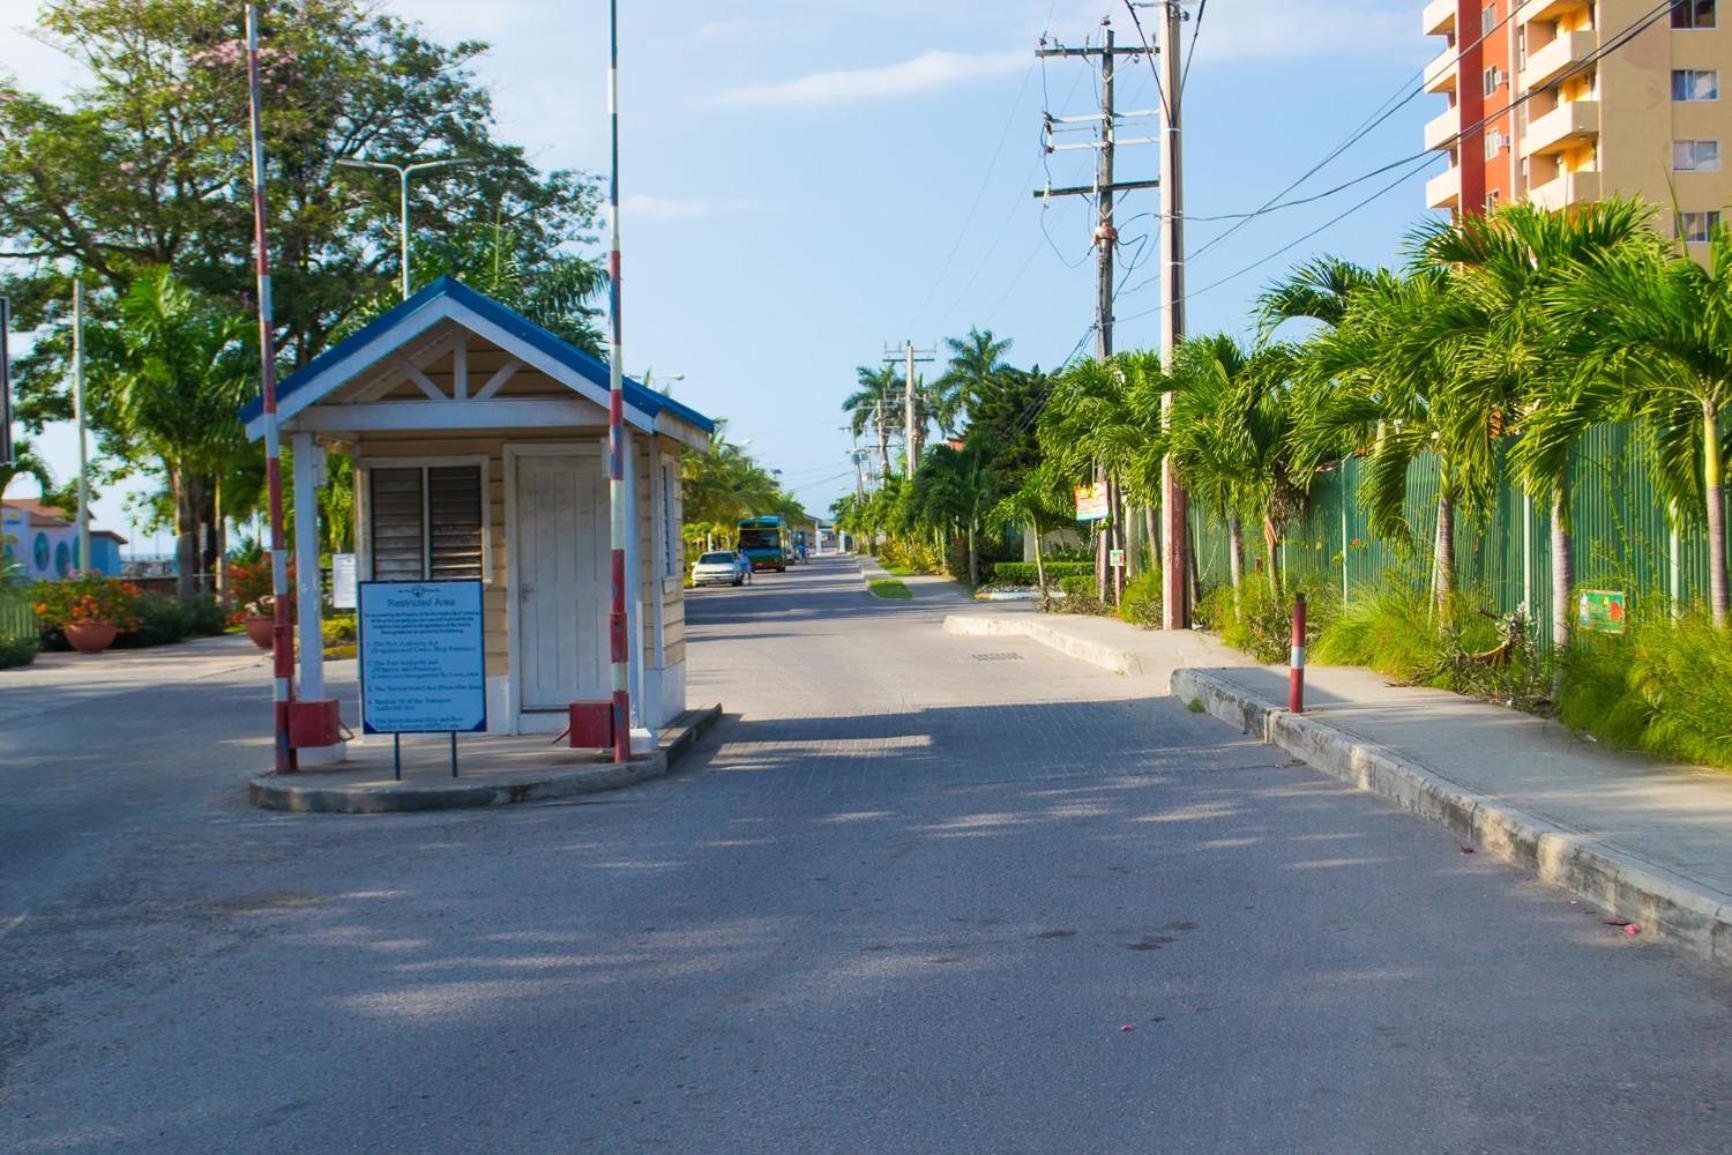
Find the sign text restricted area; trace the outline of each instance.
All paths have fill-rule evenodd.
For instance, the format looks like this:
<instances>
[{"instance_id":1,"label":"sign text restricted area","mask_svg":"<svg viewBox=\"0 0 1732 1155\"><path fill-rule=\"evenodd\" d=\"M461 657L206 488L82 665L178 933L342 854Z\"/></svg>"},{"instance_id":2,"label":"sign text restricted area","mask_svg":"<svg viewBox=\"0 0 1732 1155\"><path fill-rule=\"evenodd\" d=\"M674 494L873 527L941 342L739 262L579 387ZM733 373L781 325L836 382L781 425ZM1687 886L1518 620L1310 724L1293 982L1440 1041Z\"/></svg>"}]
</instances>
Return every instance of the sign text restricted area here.
<instances>
[{"instance_id":1,"label":"sign text restricted area","mask_svg":"<svg viewBox=\"0 0 1732 1155\"><path fill-rule=\"evenodd\" d=\"M364 732L377 733L474 732L486 729L485 662L482 583L478 581L428 581L424 582L363 582L359 588L359 647Z\"/></svg>"}]
</instances>

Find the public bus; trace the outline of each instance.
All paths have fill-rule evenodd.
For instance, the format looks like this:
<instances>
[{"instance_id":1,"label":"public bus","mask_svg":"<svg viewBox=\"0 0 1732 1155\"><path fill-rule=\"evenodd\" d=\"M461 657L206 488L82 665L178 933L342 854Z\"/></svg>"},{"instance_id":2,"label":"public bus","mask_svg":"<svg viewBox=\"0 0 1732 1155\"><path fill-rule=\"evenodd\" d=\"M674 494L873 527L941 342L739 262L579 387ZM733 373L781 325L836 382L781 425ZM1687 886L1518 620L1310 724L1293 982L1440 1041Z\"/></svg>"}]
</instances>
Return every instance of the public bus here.
<instances>
[{"instance_id":1,"label":"public bus","mask_svg":"<svg viewBox=\"0 0 1732 1155\"><path fill-rule=\"evenodd\" d=\"M738 522L739 547L749 560L754 572L770 570L780 573L786 571L788 561L786 528L781 516L769 515L746 518Z\"/></svg>"}]
</instances>

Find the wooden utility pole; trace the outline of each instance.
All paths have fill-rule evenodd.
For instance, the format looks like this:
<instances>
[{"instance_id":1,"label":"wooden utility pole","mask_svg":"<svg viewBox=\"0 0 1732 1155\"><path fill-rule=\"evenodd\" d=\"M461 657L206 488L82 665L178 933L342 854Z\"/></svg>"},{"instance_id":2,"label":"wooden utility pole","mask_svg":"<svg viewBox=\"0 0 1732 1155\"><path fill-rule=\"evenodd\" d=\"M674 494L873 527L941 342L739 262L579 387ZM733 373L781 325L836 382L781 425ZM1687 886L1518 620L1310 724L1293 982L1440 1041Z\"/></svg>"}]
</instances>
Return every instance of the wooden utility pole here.
<instances>
[{"instance_id":1,"label":"wooden utility pole","mask_svg":"<svg viewBox=\"0 0 1732 1155\"><path fill-rule=\"evenodd\" d=\"M1185 296L1182 178L1181 120L1183 72L1179 47L1183 10L1178 0L1167 0L1161 43L1165 50L1161 63L1161 117L1162 169L1159 259L1161 263L1161 320L1160 349L1163 367L1170 370L1185 332L1184 308ZM1163 629L1188 629L1190 624L1189 540L1186 496L1170 454L1162 461L1163 551ZM1162 399L1163 427L1169 421L1173 397L1169 391Z\"/></svg>"},{"instance_id":2,"label":"wooden utility pole","mask_svg":"<svg viewBox=\"0 0 1732 1155\"><path fill-rule=\"evenodd\" d=\"M1053 126L1062 122L1048 114L1046 130L1048 153L1076 147L1097 148L1097 172L1094 186L1035 190L1036 198L1064 195L1091 195L1097 198L1098 212L1092 238L1097 248L1096 356L1103 364L1113 356L1116 233L1114 218L1115 192L1158 187L1158 180L1116 182L1115 173L1116 126L1120 117L1115 108L1115 71L1117 57L1144 55L1142 47L1117 48L1109 18L1103 18L1104 38L1101 48L1049 46L1043 40L1036 57L1071 57L1098 58L1101 78L1099 117L1098 139L1085 146L1053 144ZM1122 594L1122 567L1114 575L1109 564L1111 549L1123 547L1124 537L1116 515L1118 503L1111 498L1113 482L1102 465L1096 471L1096 484L1108 493L1109 522L1107 530L1098 536L1096 556L1096 594L1105 600L1110 579L1116 602ZM1152 143L1142 140L1126 143Z\"/></svg>"},{"instance_id":3,"label":"wooden utility pole","mask_svg":"<svg viewBox=\"0 0 1732 1155\"><path fill-rule=\"evenodd\" d=\"M905 476L912 481L917 471L924 440L924 417L918 414L915 368L916 364L936 361L936 349L917 349L912 340L906 340L900 350L886 349L884 362L903 361L905 366L904 400Z\"/></svg>"}]
</instances>

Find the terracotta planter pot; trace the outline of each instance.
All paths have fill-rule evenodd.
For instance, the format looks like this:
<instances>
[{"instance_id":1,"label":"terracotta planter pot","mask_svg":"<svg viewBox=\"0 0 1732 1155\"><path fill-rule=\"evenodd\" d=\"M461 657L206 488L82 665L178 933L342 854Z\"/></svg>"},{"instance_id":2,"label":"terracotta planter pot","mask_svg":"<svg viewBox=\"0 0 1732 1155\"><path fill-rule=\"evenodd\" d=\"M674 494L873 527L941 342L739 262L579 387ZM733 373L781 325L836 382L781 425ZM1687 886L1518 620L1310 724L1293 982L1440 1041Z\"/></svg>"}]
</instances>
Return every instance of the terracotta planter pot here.
<instances>
[{"instance_id":1,"label":"terracotta planter pot","mask_svg":"<svg viewBox=\"0 0 1732 1155\"><path fill-rule=\"evenodd\" d=\"M272 650L273 640L274 619L270 616L250 615L243 620L246 634L257 647L264 650Z\"/></svg>"},{"instance_id":2,"label":"terracotta planter pot","mask_svg":"<svg viewBox=\"0 0 1732 1155\"><path fill-rule=\"evenodd\" d=\"M94 654L102 652L111 646L117 636L118 630L116 624L105 622L84 622L65 625L62 632L70 645L78 652L84 654Z\"/></svg>"}]
</instances>

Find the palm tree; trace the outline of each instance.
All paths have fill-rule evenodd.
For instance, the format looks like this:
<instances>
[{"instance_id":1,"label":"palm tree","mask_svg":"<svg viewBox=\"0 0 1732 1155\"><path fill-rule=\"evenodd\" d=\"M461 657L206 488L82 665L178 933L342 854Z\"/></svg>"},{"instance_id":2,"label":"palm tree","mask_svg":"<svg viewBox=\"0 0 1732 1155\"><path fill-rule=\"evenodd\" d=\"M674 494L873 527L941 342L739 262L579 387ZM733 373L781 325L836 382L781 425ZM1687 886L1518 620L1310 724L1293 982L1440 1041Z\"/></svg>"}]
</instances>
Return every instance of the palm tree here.
<instances>
[{"instance_id":1,"label":"palm tree","mask_svg":"<svg viewBox=\"0 0 1732 1155\"><path fill-rule=\"evenodd\" d=\"M120 301L118 335L112 379L119 436L134 450L155 458L174 501L179 594L192 596L199 567L198 535L201 519L215 502L217 479L231 463L250 451L237 413L251 390L245 319L185 285L168 268L158 267L141 274Z\"/></svg>"},{"instance_id":2,"label":"palm tree","mask_svg":"<svg viewBox=\"0 0 1732 1155\"><path fill-rule=\"evenodd\" d=\"M1305 421L1294 433L1301 465L1314 466L1350 448L1367 454L1369 467L1362 486L1374 533L1409 544L1413 534L1403 512L1409 466L1424 452L1436 456L1439 474L1432 585L1438 610L1445 608L1455 588L1454 526L1458 510L1476 513L1486 510L1498 475L1500 415L1512 411L1509 395L1463 367L1463 334L1475 328L1475 307L1448 268L1420 267L1403 276L1380 276L1354 290L1337 329L1320 331L1303 349L1303 372L1309 377Z\"/></svg>"},{"instance_id":3,"label":"palm tree","mask_svg":"<svg viewBox=\"0 0 1732 1155\"><path fill-rule=\"evenodd\" d=\"M1243 536L1240 513L1248 513L1261 523L1267 556L1271 591L1279 593L1278 545L1286 524L1302 505L1314 467L1300 460L1295 434L1299 409L1290 380L1297 360L1293 347L1283 343L1265 344L1249 354L1226 334L1186 341L1175 361L1174 399L1167 432L1167 446L1185 475L1188 489L1225 516L1229 529L1231 578L1235 590L1242 584Z\"/></svg>"},{"instance_id":4,"label":"palm tree","mask_svg":"<svg viewBox=\"0 0 1732 1155\"><path fill-rule=\"evenodd\" d=\"M1721 418L1732 397L1732 232L1723 226L1710 235L1705 265L1685 255L1669 255L1659 245L1633 245L1592 255L1583 262L1580 274L1560 285L1555 297L1562 308L1583 325L1593 349L1588 376L1614 385L1623 411L1637 420L1655 447L1654 481L1675 510L1704 518L1708 531L1711 608L1716 626L1725 627L1731 607L1729 601L1724 480L1727 432Z\"/></svg>"},{"instance_id":5,"label":"palm tree","mask_svg":"<svg viewBox=\"0 0 1732 1155\"><path fill-rule=\"evenodd\" d=\"M949 437L959 426L962 418L975 412L982 398L993 389L1000 377L1013 368L1004 358L1013 343L1008 339L996 339L991 331L971 327L965 338L945 338L945 344L951 354L944 374L934 383L932 399L934 417L940 429Z\"/></svg>"},{"instance_id":6,"label":"palm tree","mask_svg":"<svg viewBox=\"0 0 1732 1155\"><path fill-rule=\"evenodd\" d=\"M876 367L861 366L857 370L857 390L843 401L842 410L849 415L851 435L858 438L870 431L876 436L882 477L890 476L889 442L891 429L897 424L896 415L902 408L895 403L902 385L893 365Z\"/></svg>"},{"instance_id":7,"label":"palm tree","mask_svg":"<svg viewBox=\"0 0 1732 1155\"><path fill-rule=\"evenodd\" d=\"M1578 330L1560 315L1549 293L1583 261L1634 245L1652 245L1648 210L1636 201L1613 199L1565 213L1550 212L1527 203L1510 204L1485 217L1471 215L1422 231L1419 243L1423 261L1454 270L1463 297L1474 306L1460 314L1468 326L1462 351L1466 372L1528 416L1538 435L1520 438L1511 459L1530 497L1547 502L1551 508L1553 641L1560 648L1568 644L1574 565L1568 461L1571 442L1604 411L1583 404L1577 380L1582 359ZM1517 411L1499 415L1513 425Z\"/></svg>"},{"instance_id":8,"label":"palm tree","mask_svg":"<svg viewBox=\"0 0 1732 1155\"><path fill-rule=\"evenodd\" d=\"M45 460L36 453L30 439L20 438L14 442L14 461L10 464L0 464L0 498L2 498L12 482L20 477L28 476L36 481L41 493L48 494L53 488L52 474Z\"/></svg>"},{"instance_id":9,"label":"palm tree","mask_svg":"<svg viewBox=\"0 0 1732 1155\"><path fill-rule=\"evenodd\" d=\"M1044 456L1065 476L1073 480L1093 477L1107 482L1110 496L1126 488L1140 497L1152 496L1159 486L1160 392L1166 382L1157 355L1145 353L1122 355L1106 362L1086 361L1075 363L1057 378L1039 421L1039 440ZM1104 599L1107 581L1106 553L1116 530L1110 523L1101 537L1097 553L1097 590ZM1109 508L1118 509L1117 499L1110 501Z\"/></svg>"},{"instance_id":10,"label":"palm tree","mask_svg":"<svg viewBox=\"0 0 1732 1155\"><path fill-rule=\"evenodd\" d=\"M1354 292L1379 278L1381 273L1336 257L1322 256L1295 267L1286 278L1267 287L1258 299L1256 311L1259 341L1266 341L1280 325L1288 320L1311 319L1331 328L1338 326L1346 314L1348 303Z\"/></svg>"},{"instance_id":11,"label":"palm tree","mask_svg":"<svg viewBox=\"0 0 1732 1155\"><path fill-rule=\"evenodd\" d=\"M989 449L977 442L966 442L960 449L947 444L936 446L926 458L916 475L912 498L913 519L933 528L947 529L953 526L961 531L966 541L970 586L979 586L979 571L977 537L1000 498L999 480L992 469Z\"/></svg>"}]
</instances>

